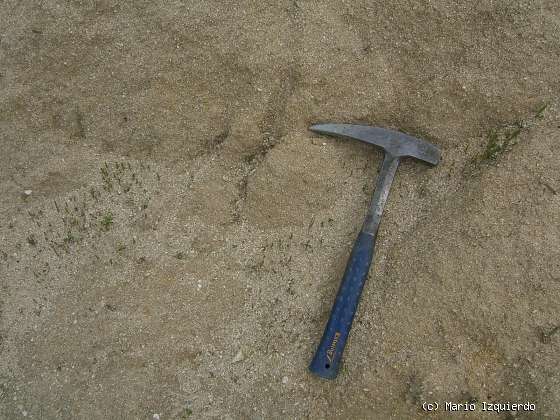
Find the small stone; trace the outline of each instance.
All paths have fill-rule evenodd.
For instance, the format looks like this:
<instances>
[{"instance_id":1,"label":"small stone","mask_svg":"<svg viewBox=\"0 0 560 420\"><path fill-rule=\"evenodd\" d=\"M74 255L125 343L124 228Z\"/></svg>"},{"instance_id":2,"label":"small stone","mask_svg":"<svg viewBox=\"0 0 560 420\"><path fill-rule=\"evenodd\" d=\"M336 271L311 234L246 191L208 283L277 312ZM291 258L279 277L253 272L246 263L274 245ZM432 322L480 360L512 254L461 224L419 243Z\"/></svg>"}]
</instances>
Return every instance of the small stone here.
<instances>
[{"instance_id":1,"label":"small stone","mask_svg":"<svg viewBox=\"0 0 560 420\"><path fill-rule=\"evenodd\" d=\"M286 376L285 375L282 379L282 384L287 384L289 380L290 379Z\"/></svg>"},{"instance_id":2,"label":"small stone","mask_svg":"<svg viewBox=\"0 0 560 420\"><path fill-rule=\"evenodd\" d=\"M242 350L239 350L235 356L233 360L233 363L237 363L242 361L243 359L244 361L244 353L243 355Z\"/></svg>"},{"instance_id":3,"label":"small stone","mask_svg":"<svg viewBox=\"0 0 560 420\"><path fill-rule=\"evenodd\" d=\"M23 191L24 195L29 196L32 194L32 190L28 189Z\"/></svg>"},{"instance_id":4,"label":"small stone","mask_svg":"<svg viewBox=\"0 0 560 420\"><path fill-rule=\"evenodd\" d=\"M153 416L153 420L160 420L160 415L156 413L154 413Z\"/></svg>"}]
</instances>

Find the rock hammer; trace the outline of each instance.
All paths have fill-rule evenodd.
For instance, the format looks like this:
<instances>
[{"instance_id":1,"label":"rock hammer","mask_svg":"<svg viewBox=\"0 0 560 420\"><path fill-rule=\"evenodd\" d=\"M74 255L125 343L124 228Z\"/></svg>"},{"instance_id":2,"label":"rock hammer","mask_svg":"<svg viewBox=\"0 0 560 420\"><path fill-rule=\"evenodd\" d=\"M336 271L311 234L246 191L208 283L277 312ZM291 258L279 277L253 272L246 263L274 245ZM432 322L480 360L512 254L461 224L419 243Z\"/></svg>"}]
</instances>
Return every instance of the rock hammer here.
<instances>
[{"instance_id":1,"label":"rock hammer","mask_svg":"<svg viewBox=\"0 0 560 420\"><path fill-rule=\"evenodd\" d=\"M338 373L342 356L362 291L372 262L377 234L383 211L401 157L412 157L426 162L432 165L438 165L441 155L438 148L425 141L397 131L376 127L348 124L317 124L310 127L311 131L321 134L359 140L382 147L385 153L378 176L375 191L361 230L356 240L347 264L340 286L321 340L309 367L310 371L323 378L334 379Z\"/></svg>"}]
</instances>

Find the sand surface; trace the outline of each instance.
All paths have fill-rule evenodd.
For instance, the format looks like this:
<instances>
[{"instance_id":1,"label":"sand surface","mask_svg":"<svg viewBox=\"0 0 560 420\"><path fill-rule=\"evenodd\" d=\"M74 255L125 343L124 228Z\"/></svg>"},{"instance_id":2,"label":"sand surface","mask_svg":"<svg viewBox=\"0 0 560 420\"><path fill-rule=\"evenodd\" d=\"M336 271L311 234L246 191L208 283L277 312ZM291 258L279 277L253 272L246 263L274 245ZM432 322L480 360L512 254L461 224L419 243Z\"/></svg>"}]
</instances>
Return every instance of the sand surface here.
<instances>
[{"instance_id":1,"label":"sand surface","mask_svg":"<svg viewBox=\"0 0 560 420\"><path fill-rule=\"evenodd\" d=\"M560 4L557 0L396 1L118 1L3 0L0 11L0 419L419 419L539 419L560 417L560 164ZM321 335L349 253L370 199L382 153L370 145L315 135L306 129L311 123L328 121L365 123L402 130L437 144L444 157L435 169L413 160L403 161L393 185L379 235L377 252L348 344L340 377L331 383L311 376L306 369ZM424 413L422 402L533 402L536 412Z\"/></svg>"}]
</instances>

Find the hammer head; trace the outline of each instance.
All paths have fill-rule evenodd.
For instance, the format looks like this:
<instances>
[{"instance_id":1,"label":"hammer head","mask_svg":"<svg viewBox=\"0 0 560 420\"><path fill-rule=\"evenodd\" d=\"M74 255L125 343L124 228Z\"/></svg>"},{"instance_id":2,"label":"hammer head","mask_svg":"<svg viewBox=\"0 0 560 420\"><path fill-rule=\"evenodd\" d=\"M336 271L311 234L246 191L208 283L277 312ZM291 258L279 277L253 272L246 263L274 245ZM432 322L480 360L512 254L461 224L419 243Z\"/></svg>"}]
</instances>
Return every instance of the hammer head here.
<instances>
[{"instance_id":1,"label":"hammer head","mask_svg":"<svg viewBox=\"0 0 560 420\"><path fill-rule=\"evenodd\" d=\"M424 161L433 165L438 165L440 158L440 152L438 148L431 144L425 141L397 131L376 127L362 125L344 124L317 124L308 128L312 131L322 134L350 138L363 141L383 148L385 152L395 157L404 157L409 156Z\"/></svg>"}]
</instances>

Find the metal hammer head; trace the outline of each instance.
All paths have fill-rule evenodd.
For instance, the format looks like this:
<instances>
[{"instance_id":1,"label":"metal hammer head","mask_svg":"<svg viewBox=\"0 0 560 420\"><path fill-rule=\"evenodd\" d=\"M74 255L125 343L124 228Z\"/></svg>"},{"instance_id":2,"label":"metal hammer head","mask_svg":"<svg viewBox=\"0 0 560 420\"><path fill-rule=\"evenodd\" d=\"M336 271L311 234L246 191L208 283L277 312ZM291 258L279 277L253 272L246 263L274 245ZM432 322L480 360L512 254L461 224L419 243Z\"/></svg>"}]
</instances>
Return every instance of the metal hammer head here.
<instances>
[{"instance_id":1,"label":"metal hammer head","mask_svg":"<svg viewBox=\"0 0 560 420\"><path fill-rule=\"evenodd\" d=\"M434 165L438 164L440 159L440 152L438 148L431 144L425 141L397 131L382 128L363 125L343 124L317 124L308 128L312 131L322 134L355 139L376 145L383 148L387 154L388 153L394 157L403 157L407 156L416 158Z\"/></svg>"}]
</instances>

